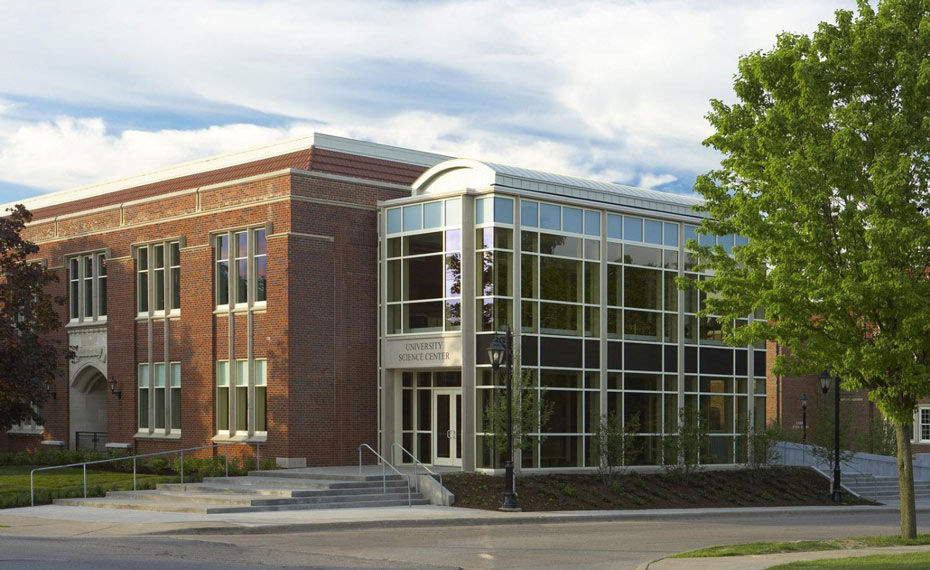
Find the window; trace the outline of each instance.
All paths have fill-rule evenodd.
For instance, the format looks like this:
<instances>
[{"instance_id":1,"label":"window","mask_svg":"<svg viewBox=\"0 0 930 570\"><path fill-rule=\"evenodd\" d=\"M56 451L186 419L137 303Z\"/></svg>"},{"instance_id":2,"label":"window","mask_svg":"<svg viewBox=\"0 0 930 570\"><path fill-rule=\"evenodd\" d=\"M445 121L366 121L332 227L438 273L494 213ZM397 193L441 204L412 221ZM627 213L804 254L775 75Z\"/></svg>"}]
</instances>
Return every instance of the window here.
<instances>
[{"instance_id":1,"label":"window","mask_svg":"<svg viewBox=\"0 0 930 570\"><path fill-rule=\"evenodd\" d=\"M167 366L163 363L142 363L138 365L138 423L139 431L151 434L162 435L173 433L179 433L181 428L181 367L179 362L171 362Z\"/></svg>"},{"instance_id":2,"label":"window","mask_svg":"<svg viewBox=\"0 0 930 570\"><path fill-rule=\"evenodd\" d=\"M265 228L228 232L216 236L215 246L216 274L216 305L243 307L265 304L267 297L267 248Z\"/></svg>"},{"instance_id":3,"label":"window","mask_svg":"<svg viewBox=\"0 0 930 570\"><path fill-rule=\"evenodd\" d=\"M44 426L38 423L36 419L31 419L29 420L25 420L10 427L7 433L15 434L36 435L40 435L44 433ZM41 417L42 415L42 409L34 405L32 407L36 414Z\"/></svg>"},{"instance_id":4,"label":"window","mask_svg":"<svg viewBox=\"0 0 930 570\"><path fill-rule=\"evenodd\" d=\"M180 250L179 241L166 241L140 246L136 250L136 260L138 313L143 314L156 314L175 313L180 310Z\"/></svg>"},{"instance_id":5,"label":"window","mask_svg":"<svg viewBox=\"0 0 930 570\"><path fill-rule=\"evenodd\" d=\"M69 317L71 322L87 322L105 318L107 313L107 279L106 252L77 255L68 259L69 307Z\"/></svg>"},{"instance_id":6,"label":"window","mask_svg":"<svg viewBox=\"0 0 930 570\"><path fill-rule=\"evenodd\" d=\"M916 424L917 428L916 441L921 442L930 441L930 407L920 407L918 410L918 416Z\"/></svg>"},{"instance_id":7,"label":"window","mask_svg":"<svg viewBox=\"0 0 930 570\"><path fill-rule=\"evenodd\" d=\"M217 431L225 435L264 433L267 429L267 360L257 359L250 361L246 359L235 360L235 366L231 371L229 361L218 361L216 377L216 403ZM234 380L230 378L232 371L236 372ZM235 390L230 390L232 381Z\"/></svg>"},{"instance_id":8,"label":"window","mask_svg":"<svg viewBox=\"0 0 930 570\"><path fill-rule=\"evenodd\" d=\"M397 334L459 330L461 326L461 239L460 221L461 199L453 199L391 209L387 213L388 230L389 236L386 241L387 256L386 325L387 334ZM491 206L488 206L488 216L492 215Z\"/></svg>"}]
</instances>

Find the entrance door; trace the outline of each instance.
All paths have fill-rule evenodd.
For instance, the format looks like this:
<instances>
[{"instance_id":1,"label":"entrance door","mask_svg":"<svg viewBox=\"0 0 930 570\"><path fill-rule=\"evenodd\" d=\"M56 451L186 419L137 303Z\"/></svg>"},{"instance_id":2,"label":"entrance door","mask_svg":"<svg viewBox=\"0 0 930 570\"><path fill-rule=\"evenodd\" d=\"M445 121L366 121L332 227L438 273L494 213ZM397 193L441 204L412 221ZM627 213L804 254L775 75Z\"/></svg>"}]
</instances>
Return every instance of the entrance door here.
<instances>
[{"instance_id":1,"label":"entrance door","mask_svg":"<svg viewBox=\"0 0 930 570\"><path fill-rule=\"evenodd\" d=\"M434 443L433 456L435 465L454 466L461 466L461 439L460 435L462 399L461 391L457 389L433 389L433 409Z\"/></svg>"}]
</instances>

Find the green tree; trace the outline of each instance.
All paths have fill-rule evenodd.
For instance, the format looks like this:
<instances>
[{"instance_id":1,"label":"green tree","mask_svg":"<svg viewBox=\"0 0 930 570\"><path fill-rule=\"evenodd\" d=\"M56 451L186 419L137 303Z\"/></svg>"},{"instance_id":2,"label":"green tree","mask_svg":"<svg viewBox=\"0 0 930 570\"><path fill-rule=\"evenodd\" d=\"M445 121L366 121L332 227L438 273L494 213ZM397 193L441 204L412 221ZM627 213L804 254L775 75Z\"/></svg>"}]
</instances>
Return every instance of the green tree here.
<instances>
[{"instance_id":1,"label":"green tree","mask_svg":"<svg viewBox=\"0 0 930 570\"><path fill-rule=\"evenodd\" d=\"M60 326L53 298L44 291L45 286L57 280L55 274L38 263L27 263L27 257L38 252L38 246L21 238L22 230L31 219L31 214L21 205L15 205L8 216L0 217L0 305L0 401L0 430L5 430L20 422L39 419L37 409L47 397L46 384L53 381L63 360L59 347L48 338L48 334Z\"/></svg>"},{"instance_id":2,"label":"green tree","mask_svg":"<svg viewBox=\"0 0 930 570\"><path fill-rule=\"evenodd\" d=\"M711 276L697 285L709 295L705 314L721 314L724 333L731 343L743 346L760 339L776 340L790 350L790 357L778 357L775 372L797 374L829 370L842 377L845 390L863 389L895 426L902 502L901 536L914 538L916 531L909 427L917 400L930 394L930 162L930 3L919 0L880 0L877 10L860 0L857 13L837 10L834 23L822 22L811 36L782 33L771 50L741 57L734 85L737 101L731 105L714 99L708 118L715 131L704 143L722 152L721 167L698 178L695 188L705 199L704 210L711 216L701 225L703 234L748 236L749 244L734 248L732 257L719 246L699 248L691 242ZM733 321L764 307L767 316L738 329Z\"/></svg>"},{"instance_id":3,"label":"green tree","mask_svg":"<svg viewBox=\"0 0 930 570\"><path fill-rule=\"evenodd\" d=\"M617 478L625 472L628 467L636 462L641 454L641 443L636 436L641 426L638 412L634 413L625 423L620 415L615 412L605 416L597 414L597 418L592 446L592 453L598 462L597 471L605 487L610 490Z\"/></svg>"},{"instance_id":4,"label":"green tree","mask_svg":"<svg viewBox=\"0 0 930 570\"><path fill-rule=\"evenodd\" d=\"M545 397L546 389L537 389L535 376L528 370L522 372L518 369L514 371L512 396L512 418L513 446L514 450L527 450L532 446L545 440L546 435L530 436L541 431L539 426L545 426L553 412L554 404ZM487 422L494 436L485 438L486 444L500 456L506 453L507 447L506 429L507 425L506 389L502 388L494 391L501 397L495 397L485 411ZM519 361L519 352L515 352L515 360ZM506 373L502 370L501 377Z\"/></svg>"},{"instance_id":5,"label":"green tree","mask_svg":"<svg viewBox=\"0 0 930 570\"><path fill-rule=\"evenodd\" d=\"M707 462L710 440L708 424L706 414L699 413L693 406L688 406L679 410L679 419L677 433L662 437L663 450L663 468L665 472L678 478L685 479L702 469L701 464Z\"/></svg>"}]
</instances>

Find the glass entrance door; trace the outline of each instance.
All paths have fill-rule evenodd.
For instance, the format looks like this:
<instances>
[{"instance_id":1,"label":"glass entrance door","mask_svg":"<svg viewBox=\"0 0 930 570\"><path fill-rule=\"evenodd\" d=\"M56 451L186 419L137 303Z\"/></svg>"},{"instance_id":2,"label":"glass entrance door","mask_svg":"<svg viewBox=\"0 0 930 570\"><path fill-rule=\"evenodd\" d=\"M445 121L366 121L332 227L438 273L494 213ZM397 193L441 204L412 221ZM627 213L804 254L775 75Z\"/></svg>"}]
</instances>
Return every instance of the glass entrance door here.
<instances>
[{"instance_id":1,"label":"glass entrance door","mask_svg":"<svg viewBox=\"0 0 930 570\"><path fill-rule=\"evenodd\" d=\"M461 424L462 395L460 389L433 389L433 422L434 430L433 437L434 445L433 456L435 465L454 466L461 466L461 439L459 431Z\"/></svg>"}]
</instances>

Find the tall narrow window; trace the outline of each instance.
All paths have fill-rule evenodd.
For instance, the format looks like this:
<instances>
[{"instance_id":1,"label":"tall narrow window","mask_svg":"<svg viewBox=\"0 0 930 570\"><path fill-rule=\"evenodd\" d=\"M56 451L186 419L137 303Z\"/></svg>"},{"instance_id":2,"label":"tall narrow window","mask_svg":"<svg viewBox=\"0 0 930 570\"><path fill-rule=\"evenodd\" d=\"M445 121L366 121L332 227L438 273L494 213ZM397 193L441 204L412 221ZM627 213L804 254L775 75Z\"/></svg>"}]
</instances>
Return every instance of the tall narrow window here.
<instances>
[{"instance_id":1,"label":"tall narrow window","mask_svg":"<svg viewBox=\"0 0 930 570\"><path fill-rule=\"evenodd\" d=\"M254 230L254 246L253 271L255 282L255 297L254 301L257 303L266 301L266 292L267 270L266 264L267 252L266 235L264 229Z\"/></svg>"},{"instance_id":2,"label":"tall narrow window","mask_svg":"<svg viewBox=\"0 0 930 570\"><path fill-rule=\"evenodd\" d=\"M217 364L217 378L216 409L217 431L229 431L229 361L219 361Z\"/></svg>"},{"instance_id":3,"label":"tall narrow window","mask_svg":"<svg viewBox=\"0 0 930 570\"><path fill-rule=\"evenodd\" d=\"M94 297L93 279L94 275L93 268L94 263L92 256L84 256L83 259L84 268L83 273L83 281L84 299L83 316L94 315L94 305L93 301Z\"/></svg>"},{"instance_id":4,"label":"tall narrow window","mask_svg":"<svg viewBox=\"0 0 930 570\"><path fill-rule=\"evenodd\" d=\"M235 428L237 432L241 431L244 432L248 430L248 385L249 381L248 364L248 360L236 360L236 421Z\"/></svg>"},{"instance_id":5,"label":"tall narrow window","mask_svg":"<svg viewBox=\"0 0 930 570\"><path fill-rule=\"evenodd\" d=\"M79 301L80 303L80 295L79 291L80 287L79 258L71 258L69 265L69 295L70 301L69 305L70 311L70 320L76 320L80 318Z\"/></svg>"},{"instance_id":6,"label":"tall narrow window","mask_svg":"<svg viewBox=\"0 0 930 570\"><path fill-rule=\"evenodd\" d=\"M147 363L140 363L138 366L138 425L140 430L146 430L150 427L149 420L149 372Z\"/></svg>"},{"instance_id":7,"label":"tall narrow window","mask_svg":"<svg viewBox=\"0 0 930 570\"><path fill-rule=\"evenodd\" d=\"M97 254L96 258L97 264L98 294L98 314L104 317L107 313L107 266L105 254Z\"/></svg>"},{"instance_id":8,"label":"tall narrow window","mask_svg":"<svg viewBox=\"0 0 930 570\"><path fill-rule=\"evenodd\" d=\"M236 250L236 278L235 289L236 295L235 304L241 304L248 303L248 232L239 232L235 234Z\"/></svg>"},{"instance_id":9,"label":"tall narrow window","mask_svg":"<svg viewBox=\"0 0 930 570\"><path fill-rule=\"evenodd\" d=\"M149 297L148 293L149 289L148 252L148 248L139 248L137 263L137 285L138 311L141 313L147 313L149 309Z\"/></svg>"},{"instance_id":10,"label":"tall narrow window","mask_svg":"<svg viewBox=\"0 0 930 570\"><path fill-rule=\"evenodd\" d=\"M217 237L216 258L216 305L229 305L229 235L221 235Z\"/></svg>"},{"instance_id":11,"label":"tall narrow window","mask_svg":"<svg viewBox=\"0 0 930 570\"><path fill-rule=\"evenodd\" d=\"M137 283L138 307L139 313L152 313L161 316L162 313L171 313L180 310L180 250L178 241L167 241L140 246L137 250Z\"/></svg>"},{"instance_id":12,"label":"tall narrow window","mask_svg":"<svg viewBox=\"0 0 930 570\"><path fill-rule=\"evenodd\" d=\"M169 292L170 298L168 306L168 310L180 310L180 253L179 242L173 242L169 244L169 264L170 268L169 279Z\"/></svg>"},{"instance_id":13,"label":"tall narrow window","mask_svg":"<svg viewBox=\"0 0 930 570\"><path fill-rule=\"evenodd\" d=\"M170 364L170 401L171 427L172 431L181 430L181 366L179 362L175 362Z\"/></svg>"},{"instance_id":14,"label":"tall narrow window","mask_svg":"<svg viewBox=\"0 0 930 570\"><path fill-rule=\"evenodd\" d=\"M69 291L69 319L73 322L77 321L86 322L93 321L106 316L107 308L106 297L107 293L106 280L106 253L91 253L71 257L67 260Z\"/></svg>"},{"instance_id":15,"label":"tall narrow window","mask_svg":"<svg viewBox=\"0 0 930 570\"><path fill-rule=\"evenodd\" d=\"M241 309L258 305L263 309L267 299L267 235L264 227L240 231L229 231L215 236L216 287L216 307Z\"/></svg>"},{"instance_id":16,"label":"tall narrow window","mask_svg":"<svg viewBox=\"0 0 930 570\"><path fill-rule=\"evenodd\" d=\"M267 361L264 359L257 359L254 361L255 373L254 391L255 395L255 423L254 430L258 432L263 432L267 430Z\"/></svg>"},{"instance_id":17,"label":"tall narrow window","mask_svg":"<svg viewBox=\"0 0 930 570\"><path fill-rule=\"evenodd\" d=\"M165 408L166 402L165 398L166 386L166 372L164 363L155 363L154 366L154 424L155 429L161 430L165 428Z\"/></svg>"},{"instance_id":18,"label":"tall narrow window","mask_svg":"<svg viewBox=\"0 0 930 570\"><path fill-rule=\"evenodd\" d=\"M161 243L153 247L153 266L152 276L154 309L157 311L163 311L165 307L165 264L164 247Z\"/></svg>"}]
</instances>

